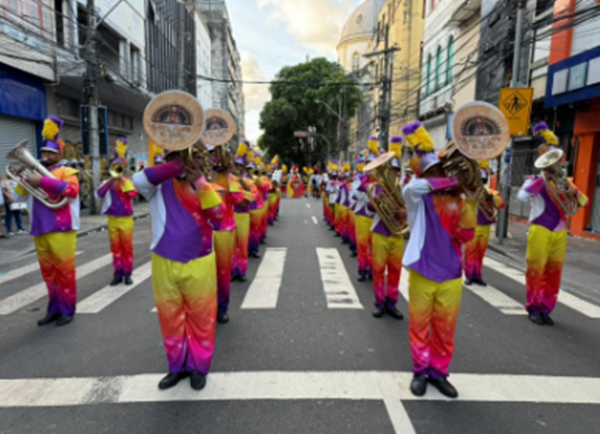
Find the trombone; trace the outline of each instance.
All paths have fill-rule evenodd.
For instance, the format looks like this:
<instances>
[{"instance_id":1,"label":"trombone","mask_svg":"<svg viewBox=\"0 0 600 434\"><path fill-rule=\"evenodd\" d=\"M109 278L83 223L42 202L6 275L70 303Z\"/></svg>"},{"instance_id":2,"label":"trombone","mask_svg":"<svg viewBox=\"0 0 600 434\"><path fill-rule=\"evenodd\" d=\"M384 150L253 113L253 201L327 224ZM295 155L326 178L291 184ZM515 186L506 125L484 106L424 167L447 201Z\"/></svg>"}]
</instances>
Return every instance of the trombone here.
<instances>
[{"instance_id":1,"label":"trombone","mask_svg":"<svg viewBox=\"0 0 600 434\"><path fill-rule=\"evenodd\" d=\"M33 197L37 199L47 207L51 209L58 209L63 207L68 203L68 198L62 198L52 199L43 189L32 187L27 181L35 171L40 175L55 179L56 177L35 159L27 149L28 143L25 139L18 144L6 155L6 159L19 162L22 165L18 168L13 168L14 164L7 165L7 177L15 181L29 193ZM14 175L20 172L20 175Z\"/></svg>"}]
</instances>

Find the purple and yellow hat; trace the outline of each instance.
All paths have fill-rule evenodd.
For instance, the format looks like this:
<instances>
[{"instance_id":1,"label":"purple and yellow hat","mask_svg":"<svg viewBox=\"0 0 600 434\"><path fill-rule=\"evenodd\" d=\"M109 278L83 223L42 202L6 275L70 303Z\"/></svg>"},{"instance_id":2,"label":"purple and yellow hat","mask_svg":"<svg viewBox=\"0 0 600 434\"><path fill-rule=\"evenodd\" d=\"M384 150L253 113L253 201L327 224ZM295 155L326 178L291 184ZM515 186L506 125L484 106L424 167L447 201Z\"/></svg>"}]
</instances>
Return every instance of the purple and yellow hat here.
<instances>
[{"instance_id":1,"label":"purple and yellow hat","mask_svg":"<svg viewBox=\"0 0 600 434\"><path fill-rule=\"evenodd\" d=\"M246 158L249 148L250 147L248 142L244 140L244 141L239 144L237 149L236 156L234 161L236 164L245 165L247 164Z\"/></svg>"},{"instance_id":2,"label":"purple and yellow hat","mask_svg":"<svg viewBox=\"0 0 600 434\"><path fill-rule=\"evenodd\" d=\"M421 122L418 121L405 125L402 129L406 139L414 151L412 158L409 161L409 165L415 174L419 177L428 169L440 162L439 158L434 151L434 142Z\"/></svg>"},{"instance_id":3,"label":"purple and yellow hat","mask_svg":"<svg viewBox=\"0 0 600 434\"><path fill-rule=\"evenodd\" d=\"M128 147L129 143L127 139L122 137L121 137L117 139L116 144L113 160L110 162L120 161L126 164L127 160L126 159L126 154Z\"/></svg>"},{"instance_id":4,"label":"purple and yellow hat","mask_svg":"<svg viewBox=\"0 0 600 434\"><path fill-rule=\"evenodd\" d=\"M45 120L44 125L42 132L43 143L41 149L43 151L47 151L59 153L63 154L64 150L64 142L60 138L60 132L63 125L64 121L55 116L49 116L49 118Z\"/></svg>"}]
</instances>

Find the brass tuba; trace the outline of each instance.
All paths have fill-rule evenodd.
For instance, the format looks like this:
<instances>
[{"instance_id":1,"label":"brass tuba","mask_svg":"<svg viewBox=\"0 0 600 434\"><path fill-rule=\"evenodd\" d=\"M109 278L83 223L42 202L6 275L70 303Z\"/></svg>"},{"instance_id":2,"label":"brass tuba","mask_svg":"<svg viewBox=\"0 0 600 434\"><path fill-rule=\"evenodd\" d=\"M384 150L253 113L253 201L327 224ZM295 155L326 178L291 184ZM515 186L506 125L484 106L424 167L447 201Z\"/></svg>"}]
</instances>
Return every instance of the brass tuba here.
<instances>
[{"instance_id":1,"label":"brass tuba","mask_svg":"<svg viewBox=\"0 0 600 434\"><path fill-rule=\"evenodd\" d=\"M391 161L395 156L395 152L389 152L380 156L365 167L364 172L374 171L377 180L370 185L367 190L367 196L370 202L377 212L388 230L394 235L402 235L408 232L409 228L406 220L399 222L397 216L401 211L407 209L401 194L401 189L399 181L391 170ZM378 194L374 193L378 186L384 191Z\"/></svg>"},{"instance_id":2,"label":"brass tuba","mask_svg":"<svg viewBox=\"0 0 600 434\"><path fill-rule=\"evenodd\" d=\"M13 164L9 164L7 168L7 176L18 183L22 187L30 194L50 209L58 209L63 207L68 203L68 198L51 199L49 195L43 190L39 188L35 188L30 185L27 180L33 172L37 172L39 175L51 178L55 178L55 176L36 160L27 149L28 143L26 140L16 145L6 156L6 160L18 161L24 169L19 176L14 174L19 170L13 167Z\"/></svg>"},{"instance_id":3,"label":"brass tuba","mask_svg":"<svg viewBox=\"0 0 600 434\"><path fill-rule=\"evenodd\" d=\"M575 196L566 194L567 189L569 188L570 184L565 172L561 166L561 162L564 152L559 149L553 149L538 157L534 164L536 168L541 169L543 178L547 189L558 204L568 216L572 216L576 214L579 208L579 204ZM554 180L549 180L547 175L553 175Z\"/></svg>"}]
</instances>

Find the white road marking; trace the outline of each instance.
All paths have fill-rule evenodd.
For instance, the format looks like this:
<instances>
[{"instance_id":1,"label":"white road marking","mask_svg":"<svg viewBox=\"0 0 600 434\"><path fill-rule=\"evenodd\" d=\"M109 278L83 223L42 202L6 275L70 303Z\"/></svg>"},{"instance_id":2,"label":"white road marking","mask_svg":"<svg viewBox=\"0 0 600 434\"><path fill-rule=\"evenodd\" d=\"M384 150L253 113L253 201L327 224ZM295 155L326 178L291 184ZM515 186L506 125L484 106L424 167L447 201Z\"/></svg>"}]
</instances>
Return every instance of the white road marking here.
<instances>
[{"instance_id":1,"label":"white road marking","mask_svg":"<svg viewBox=\"0 0 600 434\"><path fill-rule=\"evenodd\" d=\"M155 307L150 311L156 313L157 312L157 308Z\"/></svg>"},{"instance_id":2,"label":"white road marking","mask_svg":"<svg viewBox=\"0 0 600 434\"><path fill-rule=\"evenodd\" d=\"M320 269L328 308L333 309L363 309L363 307L347 272L337 248L317 248L317 253L320 265Z\"/></svg>"},{"instance_id":3,"label":"white road marking","mask_svg":"<svg viewBox=\"0 0 600 434\"><path fill-rule=\"evenodd\" d=\"M6 298L0 301L0 315L7 315L16 311L30 304L47 295L46 283L43 281L35 285ZM76 269L76 276L79 282L83 278L107 265L112 264L112 253L109 253Z\"/></svg>"},{"instance_id":4,"label":"white road marking","mask_svg":"<svg viewBox=\"0 0 600 434\"><path fill-rule=\"evenodd\" d=\"M412 434L416 433L408 414L402 403L399 399L393 399L387 398L383 400L393 426L395 433L402 434Z\"/></svg>"},{"instance_id":5,"label":"white road marking","mask_svg":"<svg viewBox=\"0 0 600 434\"><path fill-rule=\"evenodd\" d=\"M314 216L312 216L312 219L315 225L318 225L318 221L316 217Z\"/></svg>"},{"instance_id":6,"label":"white road marking","mask_svg":"<svg viewBox=\"0 0 600 434\"><path fill-rule=\"evenodd\" d=\"M590 318L599 319L600 317L600 306L597 306L574 295L566 291L560 291L558 302ZM506 265L493 259L485 257L484 261L484 265L493 269L501 273L524 286L525 284L525 274L519 270L509 267Z\"/></svg>"},{"instance_id":7,"label":"white road marking","mask_svg":"<svg viewBox=\"0 0 600 434\"><path fill-rule=\"evenodd\" d=\"M39 270L39 262L36 261L34 262L16 269L11 270L0 276L0 285L20 277L23 277L24 275L34 271ZM75 256L77 256L83 253L82 251L78 251Z\"/></svg>"},{"instance_id":8,"label":"white road marking","mask_svg":"<svg viewBox=\"0 0 600 434\"><path fill-rule=\"evenodd\" d=\"M256 275L249 288L242 304L241 309L271 309L276 308L279 293L281 286L285 261L286 260L287 248L267 248Z\"/></svg>"},{"instance_id":9,"label":"white road marking","mask_svg":"<svg viewBox=\"0 0 600 434\"><path fill-rule=\"evenodd\" d=\"M311 205L308 203L306 203L307 208L311 208Z\"/></svg>"},{"instance_id":10,"label":"white road marking","mask_svg":"<svg viewBox=\"0 0 600 434\"><path fill-rule=\"evenodd\" d=\"M135 288L151 276L152 272L152 262L148 262L141 267L136 269L135 269L132 275L133 284L128 286L121 284L122 285L112 286L108 285L102 289L96 292L84 300L78 303L77 308L77 313L90 314L98 313Z\"/></svg>"},{"instance_id":11,"label":"white road marking","mask_svg":"<svg viewBox=\"0 0 600 434\"><path fill-rule=\"evenodd\" d=\"M526 315L527 311L523 305L505 294L492 286L488 285L487 287L483 287L476 285L468 286L464 285L465 288L477 295L486 302L499 310L506 315Z\"/></svg>"},{"instance_id":12,"label":"white road marking","mask_svg":"<svg viewBox=\"0 0 600 434\"><path fill-rule=\"evenodd\" d=\"M409 270L405 269L403 269L401 273L399 288L399 291L403 298L408 302L409 300L408 279L408 276Z\"/></svg>"},{"instance_id":13,"label":"white road marking","mask_svg":"<svg viewBox=\"0 0 600 434\"><path fill-rule=\"evenodd\" d=\"M210 373L205 390L200 393L192 390L187 382L183 382L173 389L159 391L156 385L164 374L147 374L131 376L71 378L10 379L0 380L0 407L40 407L89 405L96 404L189 401L270 400L305 400L309 399L356 400L451 401L429 386L426 396L417 398L408 390L413 372L341 371L320 372L257 371L250 372ZM600 378L494 374L460 374L452 373L452 382L460 393L458 401L471 402L504 402L574 404L600 404Z\"/></svg>"}]
</instances>

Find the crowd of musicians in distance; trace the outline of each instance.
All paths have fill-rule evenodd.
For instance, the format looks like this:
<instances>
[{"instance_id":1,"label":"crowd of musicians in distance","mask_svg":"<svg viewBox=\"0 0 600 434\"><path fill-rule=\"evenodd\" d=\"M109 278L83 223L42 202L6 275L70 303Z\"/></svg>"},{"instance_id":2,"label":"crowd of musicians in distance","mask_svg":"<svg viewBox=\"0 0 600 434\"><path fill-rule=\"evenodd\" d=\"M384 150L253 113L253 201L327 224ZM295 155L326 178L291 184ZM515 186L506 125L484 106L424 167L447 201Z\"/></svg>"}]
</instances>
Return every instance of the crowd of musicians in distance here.
<instances>
[{"instance_id":1,"label":"crowd of musicians in distance","mask_svg":"<svg viewBox=\"0 0 600 434\"><path fill-rule=\"evenodd\" d=\"M419 121L403 127L404 137L393 137L389 146L394 158L366 173L365 168L382 158L376 137L369 141L367 153L359 156L353 172L349 163L328 162L327 172L311 174L313 193L321 190L325 220L358 258L358 280L372 279L375 302L374 316L378 318L386 313L397 319L403 319L397 304L402 267L408 268L409 333L414 375L410 388L415 395L423 396L429 383L451 398L459 395L447 378L454 350L454 335L462 294L464 268L468 284L485 285L481 271L495 209L505 206L496 192L467 186L462 170L450 177L442 163L454 151L452 141L438 156L432 139ZM107 215L110 244L114 259L114 275L111 285L132 284L133 252L133 198L139 193L149 201L152 224L152 282L169 370L158 386L166 390L189 376L192 389L201 390L205 385L213 354L216 322L227 323L231 280L245 281L248 257L259 258L259 245L278 216L283 172L275 159L269 165L243 142L233 156L222 146L212 147L199 142L185 151L167 152L162 162L135 174L130 181L118 170L96 190L103 199L102 213ZM77 170L60 165L64 145L60 138L61 120L52 116L44 122L41 163L53 176L22 172L17 197L26 198L30 189L41 189L52 200L63 200L55 206L30 195L31 231L49 298L47 314L37 325L68 325L75 313L77 293L75 259L79 213ZM553 324L550 315L556 305L567 239L565 211L557 203L552 186L558 182L556 171L528 176L518 198L532 201L526 282L528 316L535 324ZM543 142L539 152L555 151L559 141L544 123L534 129ZM577 201L578 206L584 206L587 200L571 183L558 192ZM288 193L294 196L300 176L296 167L286 179ZM128 141L119 138L114 159L117 169L125 155ZM402 207L390 210L384 204L387 195L398 196L401 191ZM481 163L481 176L487 179L487 163ZM409 150L410 158L404 164L402 146ZM406 225L411 232L404 248ZM407 177L399 179L405 164Z\"/></svg>"}]
</instances>

